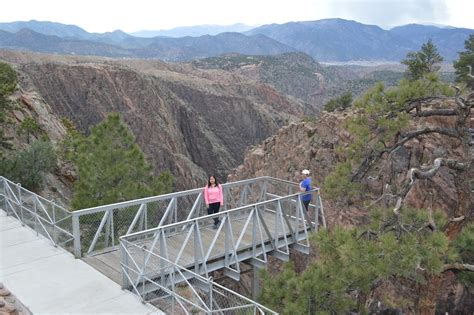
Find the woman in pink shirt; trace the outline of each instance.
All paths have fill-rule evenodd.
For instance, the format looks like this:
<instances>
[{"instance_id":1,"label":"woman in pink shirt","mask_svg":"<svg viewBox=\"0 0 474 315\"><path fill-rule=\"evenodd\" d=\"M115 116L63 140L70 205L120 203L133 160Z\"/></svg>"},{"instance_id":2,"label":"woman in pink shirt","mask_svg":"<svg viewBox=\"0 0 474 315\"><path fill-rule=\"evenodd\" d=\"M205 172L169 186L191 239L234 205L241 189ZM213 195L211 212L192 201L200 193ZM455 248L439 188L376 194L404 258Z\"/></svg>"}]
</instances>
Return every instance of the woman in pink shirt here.
<instances>
[{"instance_id":1,"label":"woman in pink shirt","mask_svg":"<svg viewBox=\"0 0 474 315\"><path fill-rule=\"evenodd\" d=\"M221 205L223 205L223 195L222 186L218 182L215 176L211 175L208 180L208 184L204 189L204 197L206 205L208 208L208 214L218 213ZM214 221L214 229L217 229L220 222L219 218L215 216Z\"/></svg>"}]
</instances>

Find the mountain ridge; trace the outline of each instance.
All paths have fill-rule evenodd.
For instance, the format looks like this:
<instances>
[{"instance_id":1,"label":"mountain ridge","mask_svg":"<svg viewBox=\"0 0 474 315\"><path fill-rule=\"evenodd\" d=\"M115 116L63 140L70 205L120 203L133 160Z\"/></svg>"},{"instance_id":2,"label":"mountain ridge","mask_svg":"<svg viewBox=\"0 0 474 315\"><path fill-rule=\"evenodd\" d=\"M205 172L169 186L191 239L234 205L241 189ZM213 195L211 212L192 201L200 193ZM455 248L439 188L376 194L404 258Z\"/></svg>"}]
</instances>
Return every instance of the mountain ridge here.
<instances>
[{"instance_id":1,"label":"mountain ridge","mask_svg":"<svg viewBox=\"0 0 474 315\"><path fill-rule=\"evenodd\" d=\"M237 23L230 25L202 25L188 26L176 27L171 29L155 30L142 30L135 32L130 33L130 35L147 38L150 37L155 37L159 36L163 37L178 37L191 36L195 37L205 35L216 35L220 33L227 32L243 32L254 28L254 26L250 26L242 23Z\"/></svg>"},{"instance_id":2,"label":"mountain ridge","mask_svg":"<svg viewBox=\"0 0 474 315\"><path fill-rule=\"evenodd\" d=\"M299 21L280 24L268 24L243 32L226 32L213 35L174 37L137 37L119 30L103 33L89 33L77 26L57 23L32 21L24 22L0 23L0 29L4 32L0 37L0 48L19 49L50 53L92 55L120 58L134 57L143 58L157 58L170 61L194 60L229 53L236 53L252 55L271 55L294 51L298 51L306 53L316 60L325 62L370 61L399 61L404 58L408 52L419 50L421 44L431 38L446 62L451 62L457 58L457 53L463 49L464 42L474 30L465 28L441 27L430 25L411 24L395 27L389 30L385 30L378 26L338 18L312 21ZM17 33L26 28L42 36L30 36L35 45L24 41Z\"/></svg>"}]
</instances>

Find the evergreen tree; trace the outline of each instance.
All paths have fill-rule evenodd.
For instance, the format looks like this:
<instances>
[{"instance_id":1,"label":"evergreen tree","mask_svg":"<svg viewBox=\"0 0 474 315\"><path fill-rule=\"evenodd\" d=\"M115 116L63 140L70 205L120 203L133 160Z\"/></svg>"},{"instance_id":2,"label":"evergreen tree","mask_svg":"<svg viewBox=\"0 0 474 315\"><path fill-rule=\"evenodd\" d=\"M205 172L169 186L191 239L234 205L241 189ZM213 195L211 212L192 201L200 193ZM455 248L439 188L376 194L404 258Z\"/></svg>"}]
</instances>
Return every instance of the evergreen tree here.
<instances>
[{"instance_id":1,"label":"evergreen tree","mask_svg":"<svg viewBox=\"0 0 474 315\"><path fill-rule=\"evenodd\" d=\"M329 111L327 112L332 112L336 110L343 110L351 106L353 99L352 94L351 92L347 92L342 95L336 98L332 99L324 106L324 110Z\"/></svg>"},{"instance_id":2,"label":"evergreen tree","mask_svg":"<svg viewBox=\"0 0 474 315\"><path fill-rule=\"evenodd\" d=\"M159 194L170 191L172 184L172 177L168 172L164 172L157 177L153 176L151 167L147 163L142 152L136 143L133 135L123 123L118 114L110 114L104 121L93 128L91 134L87 137L80 137L74 141L72 147L78 152L70 151L70 155L78 170L78 179L74 186L74 194L72 202L72 206L77 209L85 208L139 198Z\"/></svg>"},{"instance_id":3,"label":"evergreen tree","mask_svg":"<svg viewBox=\"0 0 474 315\"><path fill-rule=\"evenodd\" d=\"M264 272L261 298L261 302L283 314L342 314L350 312L367 313L366 304L367 296L376 283L396 277L414 281L415 285L424 282L424 276L418 271L422 269L428 274L439 274L442 270L444 262L455 256L454 248L450 247L448 237L439 231L434 232L424 227L428 220L427 212L405 209L406 215L397 229L387 228L386 223L397 219L392 212L379 209L373 213L371 225L361 228L346 229L337 225L332 231L324 230L313 236L311 245L318 251L318 260L307 267L305 271L299 275L294 272L291 264L286 266L281 274L270 276ZM441 225L446 221L442 212L436 212L435 217L436 225ZM387 298L393 301L396 306L405 302L394 300L391 292L387 292Z\"/></svg>"},{"instance_id":4,"label":"evergreen tree","mask_svg":"<svg viewBox=\"0 0 474 315\"><path fill-rule=\"evenodd\" d=\"M13 93L16 88L17 82L16 72L14 70L11 66L5 63L0 62L0 126L3 128L0 131L0 149L11 149L12 145L10 142L10 138L5 136L4 133L3 127L6 122L7 112L11 107L11 102L8 97ZM3 154L2 150L0 150L0 158L2 158Z\"/></svg>"},{"instance_id":5,"label":"evergreen tree","mask_svg":"<svg viewBox=\"0 0 474 315\"><path fill-rule=\"evenodd\" d=\"M397 87L388 90L382 83L378 83L359 99L355 101L353 106L357 109L357 113L347 121L345 126L352 136L352 140L348 147L343 146L336 149L340 160L331 174L325 178L325 195L331 199L350 200L352 196L358 195L362 186L357 183L358 177L362 176L367 169L394 140L401 130L407 126L411 115L407 111L407 105L412 100L454 95L454 90L439 80L437 73L431 73L421 79L415 80L402 79Z\"/></svg>"},{"instance_id":6,"label":"evergreen tree","mask_svg":"<svg viewBox=\"0 0 474 315\"><path fill-rule=\"evenodd\" d=\"M17 78L15 70L9 65L5 63L1 62L0 63L0 95L7 96L11 94L15 91L17 83Z\"/></svg>"},{"instance_id":7,"label":"evergreen tree","mask_svg":"<svg viewBox=\"0 0 474 315\"><path fill-rule=\"evenodd\" d=\"M416 80L422 78L427 74L435 72L439 70L439 64L444 60L438 52L436 46L433 44L431 38L428 42L423 44L420 51L416 52L409 52L406 59L402 60L401 63L407 65L407 76L411 79Z\"/></svg>"},{"instance_id":8,"label":"evergreen tree","mask_svg":"<svg viewBox=\"0 0 474 315\"><path fill-rule=\"evenodd\" d=\"M29 117L27 117L21 122L17 132L18 135L24 135L26 136L27 144L31 143L30 142L30 135L34 135L40 131L40 129L37 123L33 118Z\"/></svg>"},{"instance_id":9,"label":"evergreen tree","mask_svg":"<svg viewBox=\"0 0 474 315\"><path fill-rule=\"evenodd\" d=\"M55 171L54 170L57 164L57 159L55 151L50 142L39 141L35 141L27 148L14 154L11 158L3 159L0 164L0 173L7 177L14 182L21 183L26 188L34 191L40 188L43 173Z\"/></svg>"},{"instance_id":10,"label":"evergreen tree","mask_svg":"<svg viewBox=\"0 0 474 315\"><path fill-rule=\"evenodd\" d=\"M474 34L471 34L468 40L465 41L465 51L459 53L459 60L455 61L454 65L456 76L456 82L464 82L472 90L474 90Z\"/></svg>"}]
</instances>

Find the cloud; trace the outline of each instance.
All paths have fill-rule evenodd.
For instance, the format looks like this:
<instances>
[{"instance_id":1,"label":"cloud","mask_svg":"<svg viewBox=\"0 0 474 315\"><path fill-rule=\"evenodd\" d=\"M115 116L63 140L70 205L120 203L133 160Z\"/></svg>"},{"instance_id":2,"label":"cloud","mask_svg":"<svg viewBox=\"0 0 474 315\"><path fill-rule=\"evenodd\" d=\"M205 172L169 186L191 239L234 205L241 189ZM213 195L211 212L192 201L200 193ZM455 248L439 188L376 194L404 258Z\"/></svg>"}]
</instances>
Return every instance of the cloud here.
<instances>
[{"instance_id":1,"label":"cloud","mask_svg":"<svg viewBox=\"0 0 474 315\"><path fill-rule=\"evenodd\" d=\"M446 23L449 19L449 10L445 0L400 0L396 1L392 0L351 0L341 1L335 0L329 7L329 15L336 16L343 18L356 20L363 23L374 24L384 27L389 27L411 23L436 23L441 24Z\"/></svg>"}]
</instances>

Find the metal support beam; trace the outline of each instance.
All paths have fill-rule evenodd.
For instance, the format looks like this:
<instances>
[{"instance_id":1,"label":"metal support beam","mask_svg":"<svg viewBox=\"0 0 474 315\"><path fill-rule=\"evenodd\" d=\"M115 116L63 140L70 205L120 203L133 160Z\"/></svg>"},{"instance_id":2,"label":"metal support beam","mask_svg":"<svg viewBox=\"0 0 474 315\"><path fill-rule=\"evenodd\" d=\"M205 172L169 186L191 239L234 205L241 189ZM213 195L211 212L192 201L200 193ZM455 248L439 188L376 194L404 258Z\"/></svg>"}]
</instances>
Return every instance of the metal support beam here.
<instances>
[{"instance_id":1,"label":"metal support beam","mask_svg":"<svg viewBox=\"0 0 474 315\"><path fill-rule=\"evenodd\" d=\"M80 229L79 216L73 214L72 215L72 223L74 242L74 254L76 258L80 258L82 256L81 245L81 234Z\"/></svg>"},{"instance_id":2,"label":"metal support beam","mask_svg":"<svg viewBox=\"0 0 474 315\"><path fill-rule=\"evenodd\" d=\"M254 265L252 267L253 271L252 278L252 290L251 288L252 294L252 299L257 300L258 296L260 295L261 289L260 282L260 278L259 274L261 269Z\"/></svg>"}]
</instances>

